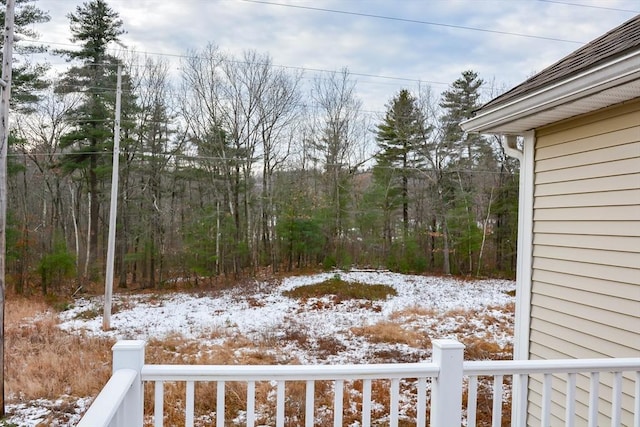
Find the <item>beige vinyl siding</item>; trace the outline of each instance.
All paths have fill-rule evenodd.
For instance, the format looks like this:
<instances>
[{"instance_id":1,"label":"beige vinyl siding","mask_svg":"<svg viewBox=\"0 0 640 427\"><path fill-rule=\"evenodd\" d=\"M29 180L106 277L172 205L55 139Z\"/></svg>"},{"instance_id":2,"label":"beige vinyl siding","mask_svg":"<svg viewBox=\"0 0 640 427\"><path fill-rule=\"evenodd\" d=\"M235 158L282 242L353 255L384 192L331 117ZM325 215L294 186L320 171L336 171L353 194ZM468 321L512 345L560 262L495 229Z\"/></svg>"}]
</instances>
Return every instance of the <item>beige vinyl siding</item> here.
<instances>
[{"instance_id":1,"label":"beige vinyl siding","mask_svg":"<svg viewBox=\"0 0 640 427\"><path fill-rule=\"evenodd\" d=\"M536 130L533 231L532 296L530 342L530 359L613 357L640 357L640 101L632 102ZM530 382L529 405L529 424L535 425L540 413L540 381L534 379ZM554 420L561 425L563 419L564 379L557 378L554 382L554 396L560 405L553 407ZM577 405L579 425L586 425L587 379L579 382L581 404ZM600 407L602 417L599 423L605 424L610 411L610 393L603 378ZM625 381L623 400L627 408L623 415L623 422L631 423L631 381Z\"/></svg>"},{"instance_id":2,"label":"beige vinyl siding","mask_svg":"<svg viewBox=\"0 0 640 427\"><path fill-rule=\"evenodd\" d=\"M640 236L640 232L637 221L609 221L587 220L576 220L566 219L559 221L545 221L537 220L534 214L534 233L538 232L549 233L563 233L568 235L577 234L583 235L622 236L627 237L631 236L635 237ZM563 213L559 211L558 216L561 217Z\"/></svg>"}]
</instances>

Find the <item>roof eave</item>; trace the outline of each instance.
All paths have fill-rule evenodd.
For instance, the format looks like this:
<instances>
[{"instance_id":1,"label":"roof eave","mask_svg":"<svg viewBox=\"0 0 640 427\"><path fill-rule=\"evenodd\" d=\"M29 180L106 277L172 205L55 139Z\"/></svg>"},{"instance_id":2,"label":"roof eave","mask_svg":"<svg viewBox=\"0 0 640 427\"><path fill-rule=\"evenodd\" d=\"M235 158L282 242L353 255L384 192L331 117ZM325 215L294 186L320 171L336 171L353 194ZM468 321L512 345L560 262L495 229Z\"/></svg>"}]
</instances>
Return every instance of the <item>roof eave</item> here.
<instances>
[{"instance_id":1,"label":"roof eave","mask_svg":"<svg viewBox=\"0 0 640 427\"><path fill-rule=\"evenodd\" d=\"M476 116L459 124L464 131L475 133L492 133L496 134L513 133L520 133L531 129L519 128L516 122L520 120L534 116L559 106L592 96L605 90L636 80L640 79L640 49L577 74L571 77L539 89L504 103L490 107L485 110L481 108Z\"/></svg>"}]
</instances>

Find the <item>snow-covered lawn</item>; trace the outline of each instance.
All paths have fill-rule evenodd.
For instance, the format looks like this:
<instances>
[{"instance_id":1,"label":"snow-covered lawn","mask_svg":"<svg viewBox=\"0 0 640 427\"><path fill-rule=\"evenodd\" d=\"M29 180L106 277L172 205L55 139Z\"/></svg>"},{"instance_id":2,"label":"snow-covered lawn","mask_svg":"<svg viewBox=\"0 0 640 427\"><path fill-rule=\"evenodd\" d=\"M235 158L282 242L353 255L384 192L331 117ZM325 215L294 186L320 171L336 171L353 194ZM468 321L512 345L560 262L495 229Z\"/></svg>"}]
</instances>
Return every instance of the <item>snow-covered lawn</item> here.
<instances>
[{"instance_id":1,"label":"snow-covered lawn","mask_svg":"<svg viewBox=\"0 0 640 427\"><path fill-rule=\"evenodd\" d=\"M505 352L498 357L508 357L513 335L513 307L515 282L505 280L462 281L452 278L407 275L378 271L349 271L284 278L280 283L255 283L250 290L245 287L213 294L179 293L115 295L111 331L102 331L102 298L79 298L72 308L59 314L60 328L67 332L126 339L162 340L177 336L196 342L200 350L236 341L271 344L268 349L279 363L319 363L323 364L401 362L425 360L430 357L430 340L437 338L456 338L464 343L489 342ZM398 295L379 301L355 300L338 301L330 296L298 300L283 295L284 291L330 279L337 275L345 281L393 286ZM46 417L46 401L26 407L9 406L9 412L14 414L8 421L24 426L35 426ZM383 326L406 332L408 337L391 340L374 336ZM81 399L78 406L87 404Z\"/></svg>"}]
</instances>

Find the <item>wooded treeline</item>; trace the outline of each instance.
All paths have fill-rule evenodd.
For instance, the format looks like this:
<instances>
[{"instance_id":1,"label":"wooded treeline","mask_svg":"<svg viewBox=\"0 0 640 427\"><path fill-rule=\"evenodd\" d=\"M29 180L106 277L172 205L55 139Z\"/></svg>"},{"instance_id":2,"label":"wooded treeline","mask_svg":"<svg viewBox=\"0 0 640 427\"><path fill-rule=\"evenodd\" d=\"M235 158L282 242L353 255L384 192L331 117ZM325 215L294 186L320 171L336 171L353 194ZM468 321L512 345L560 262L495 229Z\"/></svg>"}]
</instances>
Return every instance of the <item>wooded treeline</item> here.
<instances>
[{"instance_id":1,"label":"wooded treeline","mask_svg":"<svg viewBox=\"0 0 640 427\"><path fill-rule=\"evenodd\" d=\"M249 275L264 266L278 271L310 267L383 266L397 271L512 276L515 268L517 215L518 162L506 157L497 139L463 134L458 125L482 103L483 80L473 71L466 71L438 97L428 87L391 94L385 112L374 118L362 109L355 79L345 70L312 76L273 64L269 55L251 50L235 56L211 44L200 51L187 52L180 62L180 76L172 75L168 61L160 57L110 53L125 25L103 0L91 0L69 14L71 32L80 49L56 52L69 60L69 68L55 76L31 64L16 85L31 97L14 99L10 153L7 260L8 281L18 293L35 284L45 293L60 291L63 283L101 279L105 267L110 192L117 63L123 64L120 173L116 244L116 275L121 286L134 283L157 288L177 278L197 282L225 275Z\"/></svg>"}]
</instances>

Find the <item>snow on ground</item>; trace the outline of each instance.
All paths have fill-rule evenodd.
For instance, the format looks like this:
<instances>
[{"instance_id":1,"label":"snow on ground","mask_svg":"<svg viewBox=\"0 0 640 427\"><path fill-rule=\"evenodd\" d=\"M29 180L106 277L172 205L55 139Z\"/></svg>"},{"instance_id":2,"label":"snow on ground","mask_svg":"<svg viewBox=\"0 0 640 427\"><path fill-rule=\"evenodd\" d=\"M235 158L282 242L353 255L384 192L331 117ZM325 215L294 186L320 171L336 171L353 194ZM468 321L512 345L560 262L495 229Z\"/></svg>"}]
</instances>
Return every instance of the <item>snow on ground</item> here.
<instances>
[{"instance_id":1,"label":"snow on ground","mask_svg":"<svg viewBox=\"0 0 640 427\"><path fill-rule=\"evenodd\" d=\"M441 312L457 309L468 311L504 305L514 300L506 293L515 289L515 282L503 280L462 281L450 278L405 275L387 272L354 271L285 278L276 288L266 289L268 285L257 285L258 291L250 296L243 292L231 290L218 296L211 296L182 293L157 295L116 295L114 299L115 312L111 320L112 331L102 332L102 319L100 315L92 317L86 313L102 313L103 298L82 298L75 301L73 308L60 314L61 328L70 332L81 331L94 335L110 336L119 339L138 339L163 338L175 334L180 334L187 338L200 338L214 331L226 330L227 335L236 333L255 340L260 339L266 332L277 331L294 318L297 323L304 323L311 335L332 335L354 326L370 325L387 318L391 313L416 306ZM330 297L326 300L322 310L304 309L298 300L282 296L284 291L330 279L337 274L345 281L389 285L396 289L397 295L386 300L374 303L375 310L356 301L348 301L335 305L328 304Z\"/></svg>"},{"instance_id":2,"label":"snow on ground","mask_svg":"<svg viewBox=\"0 0 640 427\"><path fill-rule=\"evenodd\" d=\"M238 288L213 295L187 293L124 295L115 295L110 332L102 331L102 298L79 298L72 308L60 314L60 329L70 332L112 337L118 339L161 339L178 334L188 339L197 339L201 347L217 345L235 337L245 337L256 343L269 338L280 346L279 353L303 363L366 363L426 360L430 355L429 349L402 343L371 343L361 335L353 334L353 329L388 321L393 314L402 320L403 327L424 333L430 338L460 338L461 333L492 341L503 347L512 342L513 314L500 309L514 301L515 282L504 280L461 281L453 278L406 275L380 271L343 271L285 278L279 284L255 283L255 293ZM337 302L329 296L301 301L284 296L284 291L330 279L338 275L344 281L390 285L398 294L383 301L350 300ZM42 412L21 418L17 425L34 426L47 415L46 405L39 405ZM322 339L335 341L340 351L334 354L317 350ZM295 330L305 332L304 346L294 340L287 340L287 331ZM380 360L380 354L396 354L395 360ZM430 314L421 316L401 315L413 311ZM21 413L20 407L11 407L9 412Z\"/></svg>"},{"instance_id":3,"label":"snow on ground","mask_svg":"<svg viewBox=\"0 0 640 427\"><path fill-rule=\"evenodd\" d=\"M12 415L7 418L5 425L0 420L0 426L39 427L43 426L54 427L61 427L74 426L78 424L83 414L89 407L93 398L74 398L65 396L55 401L40 399L26 403L12 404L6 405L7 413ZM64 411L60 411L59 408L64 408Z\"/></svg>"}]
</instances>

